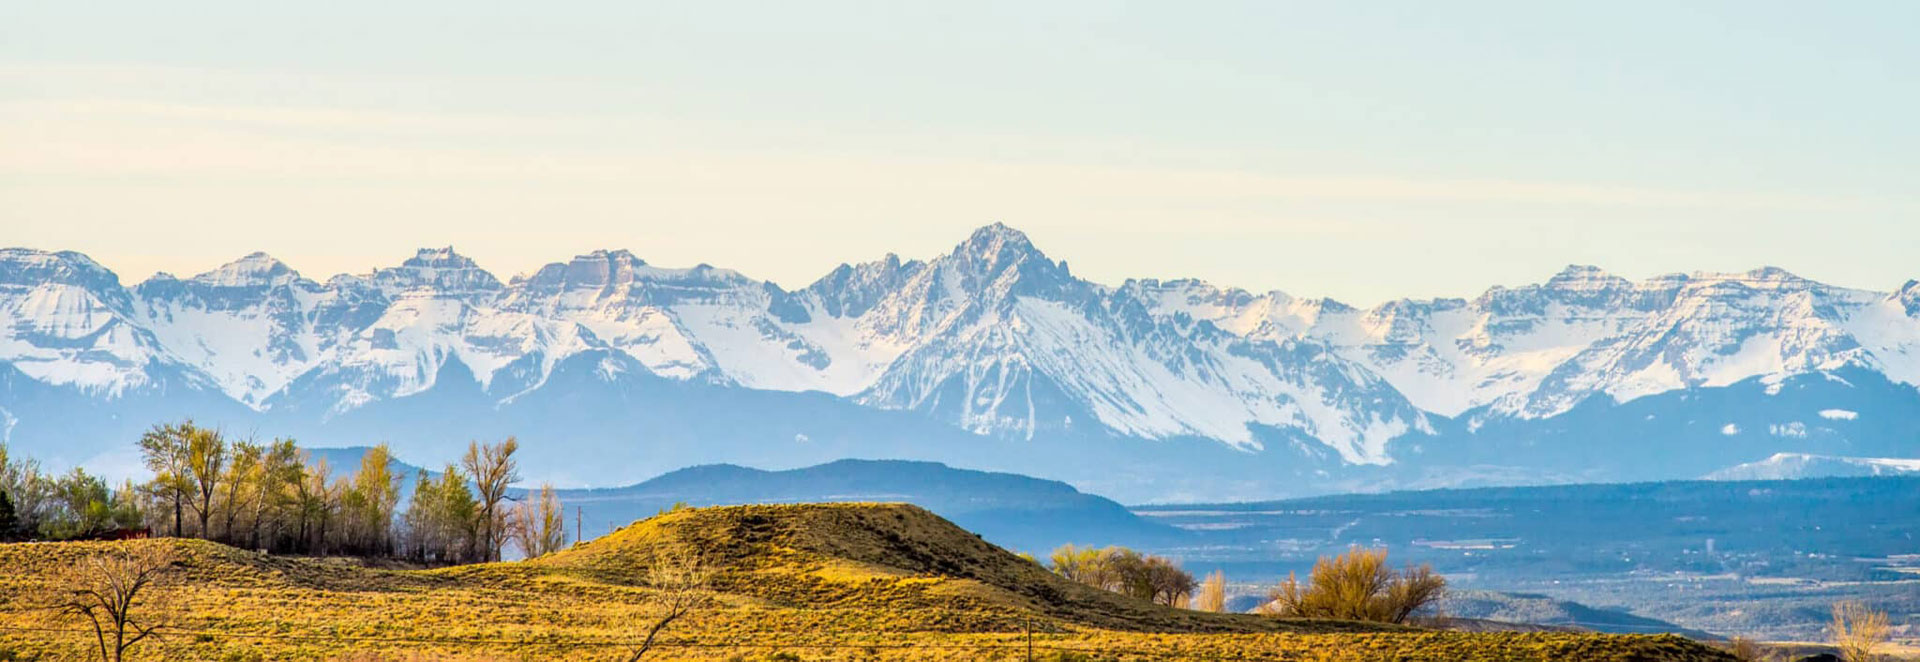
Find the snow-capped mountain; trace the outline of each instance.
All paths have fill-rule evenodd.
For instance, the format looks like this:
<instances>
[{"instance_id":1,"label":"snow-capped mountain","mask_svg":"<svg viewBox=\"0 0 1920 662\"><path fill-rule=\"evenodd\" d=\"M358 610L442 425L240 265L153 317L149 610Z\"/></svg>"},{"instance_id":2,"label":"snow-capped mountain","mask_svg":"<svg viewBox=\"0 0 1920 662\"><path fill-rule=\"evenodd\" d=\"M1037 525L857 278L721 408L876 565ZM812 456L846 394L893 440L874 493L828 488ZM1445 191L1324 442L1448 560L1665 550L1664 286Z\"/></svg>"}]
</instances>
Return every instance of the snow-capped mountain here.
<instances>
[{"instance_id":1,"label":"snow-capped mountain","mask_svg":"<svg viewBox=\"0 0 1920 662\"><path fill-rule=\"evenodd\" d=\"M843 265L798 291L718 267L660 268L625 250L594 251L503 282L451 248L424 249L397 266L317 281L260 252L184 280L163 273L131 287L82 254L0 250L0 419L12 444L54 446L56 435L96 435L78 446L111 449L153 414L210 416L208 401L235 425L321 438L347 434L413 436L550 433L557 459L573 446L620 452L631 462L765 460L830 453L946 459L956 452L1018 468L1040 454L1097 449L1107 460L1048 474L1101 473L1149 482L1211 472L1238 495L1461 481L1700 475L1656 458L1593 459L1609 445L1651 449L1723 467L1783 452L1900 453L1920 444L1920 282L1886 293L1827 286L1772 268L1737 274L1668 275L1633 283L1592 267L1571 267L1539 285L1493 288L1473 299L1400 300L1367 309L1277 292L1255 293L1189 280L1131 280L1114 286L1082 280L1011 227L988 225L937 257ZM108 414L94 427L55 424L63 406ZM582 480L632 480L632 470L565 468ZM672 437L692 448L621 440L628 435ZM1820 418L1828 409L1858 412L1864 421ZM1140 493L1155 499L1185 487Z\"/></svg>"},{"instance_id":2,"label":"snow-capped mountain","mask_svg":"<svg viewBox=\"0 0 1920 662\"><path fill-rule=\"evenodd\" d=\"M1764 460L1741 464L1708 474L1704 478L1711 480L1774 480L1828 477L1840 477L1920 474L1920 459L1840 457L1799 453L1778 453Z\"/></svg>"}]
</instances>

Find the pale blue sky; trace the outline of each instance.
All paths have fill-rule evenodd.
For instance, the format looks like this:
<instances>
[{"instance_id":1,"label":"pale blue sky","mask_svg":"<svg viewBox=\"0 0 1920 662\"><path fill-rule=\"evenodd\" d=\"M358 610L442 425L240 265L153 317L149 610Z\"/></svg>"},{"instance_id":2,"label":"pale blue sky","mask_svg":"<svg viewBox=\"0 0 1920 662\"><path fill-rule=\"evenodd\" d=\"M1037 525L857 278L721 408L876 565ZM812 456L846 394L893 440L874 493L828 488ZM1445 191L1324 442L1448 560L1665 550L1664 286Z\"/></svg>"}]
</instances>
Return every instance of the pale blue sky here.
<instances>
[{"instance_id":1,"label":"pale blue sky","mask_svg":"<svg viewBox=\"0 0 1920 662\"><path fill-rule=\"evenodd\" d=\"M598 247L626 247L658 265L717 264L798 288L840 262L939 253L985 222L1006 221L1092 280L1183 276L1366 304L1397 296L1472 296L1489 285L1541 281L1567 263L1595 263L1627 276L1774 265L1840 284L1887 290L1920 275L1920 81L1920 2L1513 3L647 2L0 2L0 244L83 250L135 281L157 269L189 274L261 248L315 277L395 263L417 246L453 244L504 276Z\"/></svg>"}]
</instances>

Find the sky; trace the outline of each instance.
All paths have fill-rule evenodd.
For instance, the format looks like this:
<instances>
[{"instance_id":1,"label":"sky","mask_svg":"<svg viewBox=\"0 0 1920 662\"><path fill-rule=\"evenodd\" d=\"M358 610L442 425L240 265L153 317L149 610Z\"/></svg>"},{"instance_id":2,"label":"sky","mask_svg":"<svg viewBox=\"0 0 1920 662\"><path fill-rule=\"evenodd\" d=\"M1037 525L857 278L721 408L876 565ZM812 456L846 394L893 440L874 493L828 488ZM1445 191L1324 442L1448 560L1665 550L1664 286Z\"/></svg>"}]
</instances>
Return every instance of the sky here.
<instances>
[{"instance_id":1,"label":"sky","mask_svg":"<svg viewBox=\"0 0 1920 662\"><path fill-rule=\"evenodd\" d=\"M1920 39L1920 3L1906 2L1043 2L360 2L0 2L0 245L83 251L134 283L159 270L187 276L261 249L314 278L396 264L419 247L452 245L504 278L599 248L626 248L658 266L711 263L798 289L842 262L941 254L982 224L1006 222L1089 280L1195 277L1226 285L1369 304L1400 297L1473 296L1490 286L1540 282L1568 264L1595 264L1627 277L1778 266L1826 282L1887 291L1920 274Z\"/></svg>"}]
</instances>

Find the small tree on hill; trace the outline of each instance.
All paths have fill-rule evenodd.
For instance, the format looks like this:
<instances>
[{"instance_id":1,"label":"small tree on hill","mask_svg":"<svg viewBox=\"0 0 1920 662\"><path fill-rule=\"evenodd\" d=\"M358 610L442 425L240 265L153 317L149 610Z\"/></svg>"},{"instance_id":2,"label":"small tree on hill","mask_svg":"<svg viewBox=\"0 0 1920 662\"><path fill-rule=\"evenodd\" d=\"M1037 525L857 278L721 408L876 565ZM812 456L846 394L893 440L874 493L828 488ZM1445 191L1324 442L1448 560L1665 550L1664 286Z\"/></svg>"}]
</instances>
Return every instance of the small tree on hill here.
<instances>
[{"instance_id":1,"label":"small tree on hill","mask_svg":"<svg viewBox=\"0 0 1920 662\"><path fill-rule=\"evenodd\" d=\"M97 651L102 662L121 662L130 647L158 632L175 610L163 602L173 560L171 553L161 546L121 543L111 550L91 555L60 571L50 583L54 588L53 605L63 613L84 618L96 636Z\"/></svg>"},{"instance_id":2,"label":"small tree on hill","mask_svg":"<svg viewBox=\"0 0 1920 662\"><path fill-rule=\"evenodd\" d=\"M652 602L664 612L646 628L643 640L627 662L637 662L655 646L657 636L674 622L712 603L712 597L708 590L712 570L703 565L695 551L681 547L664 547L656 551L648 569L648 586L652 591Z\"/></svg>"},{"instance_id":3,"label":"small tree on hill","mask_svg":"<svg viewBox=\"0 0 1920 662\"><path fill-rule=\"evenodd\" d=\"M1833 606L1830 628L1833 643L1841 652L1846 662L1870 662L1875 659L1875 650L1887 641L1890 633L1890 623L1886 613L1869 608L1864 603L1856 601L1839 602Z\"/></svg>"},{"instance_id":4,"label":"small tree on hill","mask_svg":"<svg viewBox=\"0 0 1920 662\"><path fill-rule=\"evenodd\" d=\"M1416 611L1441 599L1445 590L1445 580L1425 565L1397 572L1388 566L1386 549L1366 549L1356 546L1338 557L1321 557L1311 571L1309 583L1303 586L1293 573L1269 594L1274 603L1270 611L1279 616L1329 618L1394 623L1403 623Z\"/></svg>"}]
</instances>

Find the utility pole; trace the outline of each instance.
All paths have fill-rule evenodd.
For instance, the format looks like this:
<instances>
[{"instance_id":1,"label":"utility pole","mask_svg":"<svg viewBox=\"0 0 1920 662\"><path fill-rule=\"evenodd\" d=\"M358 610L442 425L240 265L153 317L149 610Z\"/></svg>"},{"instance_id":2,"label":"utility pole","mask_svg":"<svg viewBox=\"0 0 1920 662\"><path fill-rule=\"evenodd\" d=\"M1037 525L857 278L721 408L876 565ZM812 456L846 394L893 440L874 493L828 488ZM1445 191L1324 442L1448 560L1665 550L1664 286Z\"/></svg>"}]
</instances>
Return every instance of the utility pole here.
<instances>
[{"instance_id":1,"label":"utility pole","mask_svg":"<svg viewBox=\"0 0 1920 662\"><path fill-rule=\"evenodd\" d=\"M1026 639L1026 656L1027 662L1032 662L1033 658L1033 649L1032 634L1031 617L1024 619Z\"/></svg>"},{"instance_id":2,"label":"utility pole","mask_svg":"<svg viewBox=\"0 0 1920 662\"><path fill-rule=\"evenodd\" d=\"M575 541L576 543L583 542L582 533L582 509L580 506L576 506L576 530Z\"/></svg>"}]
</instances>

